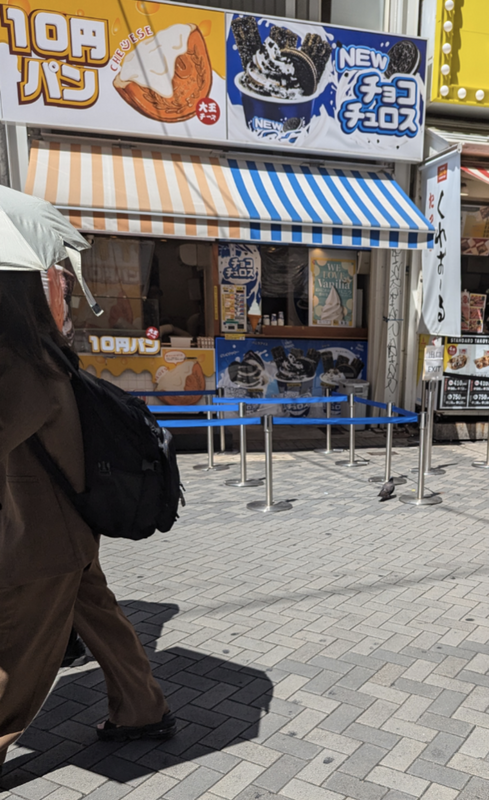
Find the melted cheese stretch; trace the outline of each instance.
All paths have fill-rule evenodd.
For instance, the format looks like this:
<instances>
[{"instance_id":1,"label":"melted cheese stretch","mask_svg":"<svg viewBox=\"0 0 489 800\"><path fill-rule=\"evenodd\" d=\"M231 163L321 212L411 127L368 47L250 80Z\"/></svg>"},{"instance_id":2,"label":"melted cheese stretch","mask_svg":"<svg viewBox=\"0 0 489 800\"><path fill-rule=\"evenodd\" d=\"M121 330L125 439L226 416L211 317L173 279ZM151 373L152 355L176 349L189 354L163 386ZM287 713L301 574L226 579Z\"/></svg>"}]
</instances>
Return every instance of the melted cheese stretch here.
<instances>
[{"instance_id":1,"label":"melted cheese stretch","mask_svg":"<svg viewBox=\"0 0 489 800\"><path fill-rule=\"evenodd\" d=\"M156 390L167 391L177 391L184 390L187 378L192 372L194 364L196 363L194 359L187 359L186 361L179 364L174 368L163 374L160 378L157 385Z\"/></svg>"},{"instance_id":2,"label":"melted cheese stretch","mask_svg":"<svg viewBox=\"0 0 489 800\"><path fill-rule=\"evenodd\" d=\"M132 52L125 57L120 73L120 81L125 82L133 82L142 87L149 88L165 98L173 97L173 82L176 59L187 52L189 36L196 26L191 24L176 24L156 33L154 37L141 41Z\"/></svg>"}]
</instances>

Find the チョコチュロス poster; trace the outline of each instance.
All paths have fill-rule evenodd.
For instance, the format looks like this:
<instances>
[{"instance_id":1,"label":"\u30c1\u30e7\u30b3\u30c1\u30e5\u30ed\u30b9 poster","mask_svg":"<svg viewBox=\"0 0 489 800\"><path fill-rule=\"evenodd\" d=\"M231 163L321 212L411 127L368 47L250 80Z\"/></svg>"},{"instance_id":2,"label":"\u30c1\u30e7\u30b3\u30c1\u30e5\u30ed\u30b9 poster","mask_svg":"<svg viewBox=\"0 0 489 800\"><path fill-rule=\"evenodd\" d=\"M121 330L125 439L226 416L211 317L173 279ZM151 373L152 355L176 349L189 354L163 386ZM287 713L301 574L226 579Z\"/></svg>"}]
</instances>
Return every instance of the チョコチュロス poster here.
<instances>
[{"instance_id":1,"label":"\u30c1\u30e7\u30b3\u30c1\u30e5\u30ed\u30b9 poster","mask_svg":"<svg viewBox=\"0 0 489 800\"><path fill-rule=\"evenodd\" d=\"M426 42L417 38L334 27L296 21L227 13L227 34L228 139L274 147L304 149L350 155L354 153L371 157L389 154L395 159L422 160L426 57Z\"/></svg>"}]
</instances>

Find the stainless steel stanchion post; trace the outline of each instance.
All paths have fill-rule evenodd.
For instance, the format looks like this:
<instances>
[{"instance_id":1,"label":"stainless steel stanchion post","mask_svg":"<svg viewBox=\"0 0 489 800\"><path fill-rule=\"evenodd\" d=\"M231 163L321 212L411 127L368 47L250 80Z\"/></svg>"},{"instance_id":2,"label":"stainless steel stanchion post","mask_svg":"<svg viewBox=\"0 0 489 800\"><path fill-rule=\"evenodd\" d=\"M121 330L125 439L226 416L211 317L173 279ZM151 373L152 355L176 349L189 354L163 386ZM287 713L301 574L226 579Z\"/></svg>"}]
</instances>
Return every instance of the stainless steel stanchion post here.
<instances>
[{"instance_id":1,"label":"stainless steel stanchion post","mask_svg":"<svg viewBox=\"0 0 489 800\"><path fill-rule=\"evenodd\" d=\"M385 483L391 479L392 446L393 444L393 424L386 423L386 451L384 476L377 476L369 478L369 482L380 483ZM392 478L394 485L402 485L406 483L405 477L397 476ZM387 404L387 418L392 417L393 404L391 402Z\"/></svg>"},{"instance_id":2,"label":"stainless steel stanchion post","mask_svg":"<svg viewBox=\"0 0 489 800\"><path fill-rule=\"evenodd\" d=\"M204 471L221 471L229 468L229 464L222 464L214 465L214 451L213 430L213 426L207 426L207 440L208 462L207 464L200 464L193 467L195 470ZM210 422L213 418L212 411L207 411L207 418Z\"/></svg>"},{"instance_id":3,"label":"stainless steel stanchion post","mask_svg":"<svg viewBox=\"0 0 489 800\"><path fill-rule=\"evenodd\" d=\"M273 501L273 483L272 460L273 449L272 432L273 423L271 414L264 417L265 458L266 462L266 501L256 501L246 504L249 510L274 513L292 509L293 507L291 503L286 501L276 502Z\"/></svg>"},{"instance_id":4,"label":"stainless steel stanchion post","mask_svg":"<svg viewBox=\"0 0 489 800\"><path fill-rule=\"evenodd\" d=\"M473 467L485 469L489 468L489 420L488 422L487 447L486 456L486 460L484 461L475 460L472 464Z\"/></svg>"},{"instance_id":5,"label":"stainless steel stanchion post","mask_svg":"<svg viewBox=\"0 0 489 800\"><path fill-rule=\"evenodd\" d=\"M332 447L331 437L332 431L332 426L326 423L326 449L317 448L314 452L318 454L322 454L327 455L332 454L336 451ZM331 418L331 403L327 401L326 406L326 418L329 419ZM329 388L325 388L325 394L326 398L330 397L331 393Z\"/></svg>"},{"instance_id":6,"label":"stainless steel stanchion post","mask_svg":"<svg viewBox=\"0 0 489 800\"><path fill-rule=\"evenodd\" d=\"M336 462L337 466L355 467L366 466L369 462L369 460L357 459L355 457L355 424L353 423L348 427L350 428L349 441L349 461L341 460ZM349 395L349 410L350 418L354 418L355 414L354 399L353 393Z\"/></svg>"},{"instance_id":7,"label":"stainless steel stanchion post","mask_svg":"<svg viewBox=\"0 0 489 800\"><path fill-rule=\"evenodd\" d=\"M417 491L416 495L403 495L399 498L402 503L418 506L423 506L434 505L442 503L442 498L438 495L433 494L428 496L424 496L424 480L425 476L424 471L426 439L426 412L419 414L419 450L418 473L418 478Z\"/></svg>"},{"instance_id":8,"label":"stainless steel stanchion post","mask_svg":"<svg viewBox=\"0 0 489 800\"><path fill-rule=\"evenodd\" d=\"M441 468L432 467L431 463L432 457L432 448L434 425L434 398L436 390L436 382L432 381L423 384L423 389L426 385L425 394L427 398L426 419L425 442L425 460L423 465L423 469L425 477L433 475L443 475L447 472ZM417 467L411 471L417 472Z\"/></svg>"},{"instance_id":9,"label":"stainless steel stanchion post","mask_svg":"<svg viewBox=\"0 0 489 800\"><path fill-rule=\"evenodd\" d=\"M263 485L263 479L248 479L247 474L246 455L247 457L246 446L246 426L241 424L240 429L240 479L232 479L225 481L225 485L238 487L261 486ZM239 405L239 416L244 419L245 416L245 403L241 402Z\"/></svg>"}]
</instances>

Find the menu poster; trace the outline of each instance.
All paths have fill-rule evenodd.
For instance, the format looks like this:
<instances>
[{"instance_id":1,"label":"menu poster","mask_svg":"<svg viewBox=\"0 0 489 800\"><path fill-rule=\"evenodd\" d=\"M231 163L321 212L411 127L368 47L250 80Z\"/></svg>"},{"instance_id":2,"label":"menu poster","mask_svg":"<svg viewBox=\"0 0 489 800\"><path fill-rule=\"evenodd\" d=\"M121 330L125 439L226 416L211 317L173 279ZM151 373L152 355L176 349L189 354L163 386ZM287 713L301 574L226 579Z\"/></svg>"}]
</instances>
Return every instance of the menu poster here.
<instances>
[{"instance_id":1,"label":"menu poster","mask_svg":"<svg viewBox=\"0 0 489 800\"><path fill-rule=\"evenodd\" d=\"M356 265L356 253L349 251L331 251L314 248L309 253L309 324L315 326L336 327L334 326L354 327L355 313Z\"/></svg>"},{"instance_id":2,"label":"menu poster","mask_svg":"<svg viewBox=\"0 0 489 800\"><path fill-rule=\"evenodd\" d=\"M489 336L465 336L461 337L449 337L445 339L444 373L440 402L440 409L473 409L482 408L489 409Z\"/></svg>"},{"instance_id":3,"label":"menu poster","mask_svg":"<svg viewBox=\"0 0 489 800\"><path fill-rule=\"evenodd\" d=\"M476 379L471 379L469 389L469 408L474 408L478 407L485 408L489 408L489 381L485 381Z\"/></svg>"},{"instance_id":4,"label":"menu poster","mask_svg":"<svg viewBox=\"0 0 489 800\"><path fill-rule=\"evenodd\" d=\"M452 409L459 408L464 409L468 407L469 378L460 378L444 377L442 385L442 390L439 409Z\"/></svg>"},{"instance_id":5,"label":"menu poster","mask_svg":"<svg viewBox=\"0 0 489 800\"><path fill-rule=\"evenodd\" d=\"M444 410L457 409L489 409L489 380L483 380L465 377L456 378L448 377L444 377L440 402L440 409Z\"/></svg>"},{"instance_id":6,"label":"menu poster","mask_svg":"<svg viewBox=\"0 0 489 800\"><path fill-rule=\"evenodd\" d=\"M218 261L219 281L220 285L237 285L246 287L246 298L249 312L253 305L255 311L250 313L260 313L261 305L261 257L259 248L255 245L238 243L219 243L218 248Z\"/></svg>"},{"instance_id":7,"label":"menu poster","mask_svg":"<svg viewBox=\"0 0 489 800\"><path fill-rule=\"evenodd\" d=\"M221 285L221 331L225 333L245 333L247 329L246 287L237 285Z\"/></svg>"},{"instance_id":8,"label":"menu poster","mask_svg":"<svg viewBox=\"0 0 489 800\"><path fill-rule=\"evenodd\" d=\"M468 376L478 378L483 378L489 380L489 336L465 336L461 337L447 337L445 341L444 373L458 376Z\"/></svg>"}]
</instances>

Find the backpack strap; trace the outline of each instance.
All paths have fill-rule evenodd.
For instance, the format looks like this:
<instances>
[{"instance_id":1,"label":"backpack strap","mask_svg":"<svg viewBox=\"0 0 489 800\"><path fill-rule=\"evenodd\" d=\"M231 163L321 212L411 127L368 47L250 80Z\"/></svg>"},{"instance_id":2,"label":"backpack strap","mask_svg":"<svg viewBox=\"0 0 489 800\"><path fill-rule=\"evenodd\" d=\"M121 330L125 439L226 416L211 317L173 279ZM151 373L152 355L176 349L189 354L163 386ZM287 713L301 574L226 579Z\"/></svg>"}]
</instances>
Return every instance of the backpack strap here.
<instances>
[{"instance_id":1,"label":"backpack strap","mask_svg":"<svg viewBox=\"0 0 489 800\"><path fill-rule=\"evenodd\" d=\"M26 442L33 453L44 468L47 473L51 476L71 502L78 511L78 494L71 484L63 471L58 465L46 448L37 434L33 434ZM41 335L42 344L62 369L63 371L71 376L77 375L78 369L67 357L51 338L47 336Z\"/></svg>"},{"instance_id":2,"label":"backpack strap","mask_svg":"<svg viewBox=\"0 0 489 800\"><path fill-rule=\"evenodd\" d=\"M41 340L44 347L63 370L70 375L77 376L78 368L65 354L62 350L49 336L41 335Z\"/></svg>"},{"instance_id":3,"label":"backpack strap","mask_svg":"<svg viewBox=\"0 0 489 800\"><path fill-rule=\"evenodd\" d=\"M33 453L37 458L48 474L52 477L74 506L78 511L78 495L63 471L58 465L44 446L38 435L34 433L26 442Z\"/></svg>"}]
</instances>

